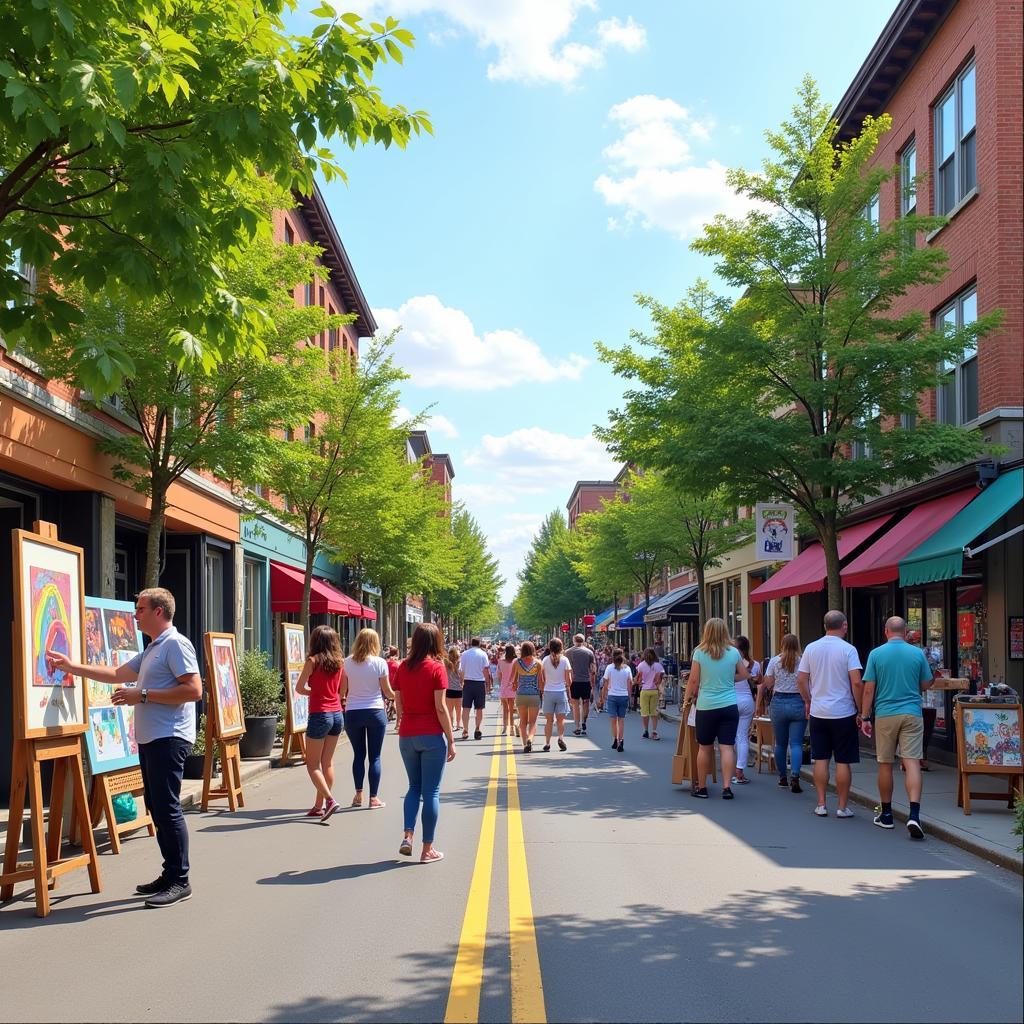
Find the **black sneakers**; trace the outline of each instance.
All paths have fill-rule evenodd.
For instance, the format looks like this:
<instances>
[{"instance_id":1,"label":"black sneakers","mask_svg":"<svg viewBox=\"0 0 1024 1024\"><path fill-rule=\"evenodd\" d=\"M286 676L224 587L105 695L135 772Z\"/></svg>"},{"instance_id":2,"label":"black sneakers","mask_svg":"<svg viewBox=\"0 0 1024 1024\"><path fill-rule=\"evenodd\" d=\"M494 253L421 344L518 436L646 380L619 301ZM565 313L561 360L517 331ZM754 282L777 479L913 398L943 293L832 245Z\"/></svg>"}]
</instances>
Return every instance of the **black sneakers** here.
<instances>
[{"instance_id":1,"label":"black sneakers","mask_svg":"<svg viewBox=\"0 0 1024 1024\"><path fill-rule=\"evenodd\" d=\"M919 820L915 818L909 818L907 821L907 828L911 839L920 840L924 839L925 834Z\"/></svg>"},{"instance_id":2,"label":"black sneakers","mask_svg":"<svg viewBox=\"0 0 1024 1024\"><path fill-rule=\"evenodd\" d=\"M623 741L619 740L617 744L617 751L619 752L623 752L624 750Z\"/></svg>"},{"instance_id":3,"label":"black sneakers","mask_svg":"<svg viewBox=\"0 0 1024 1024\"><path fill-rule=\"evenodd\" d=\"M173 883L161 891L151 895L145 902L145 906L153 908L161 908L185 901L192 897L192 889L188 883Z\"/></svg>"},{"instance_id":4,"label":"black sneakers","mask_svg":"<svg viewBox=\"0 0 1024 1024\"><path fill-rule=\"evenodd\" d=\"M149 896L162 891L169 885L164 878L161 877L149 883L144 883L137 885L135 890L137 894Z\"/></svg>"},{"instance_id":5,"label":"black sneakers","mask_svg":"<svg viewBox=\"0 0 1024 1024\"><path fill-rule=\"evenodd\" d=\"M557 740L560 751L565 752L567 748L565 741L561 738Z\"/></svg>"},{"instance_id":6,"label":"black sneakers","mask_svg":"<svg viewBox=\"0 0 1024 1024\"><path fill-rule=\"evenodd\" d=\"M483 735L481 730L475 730L474 734L474 738L475 740L479 740L481 739Z\"/></svg>"}]
</instances>

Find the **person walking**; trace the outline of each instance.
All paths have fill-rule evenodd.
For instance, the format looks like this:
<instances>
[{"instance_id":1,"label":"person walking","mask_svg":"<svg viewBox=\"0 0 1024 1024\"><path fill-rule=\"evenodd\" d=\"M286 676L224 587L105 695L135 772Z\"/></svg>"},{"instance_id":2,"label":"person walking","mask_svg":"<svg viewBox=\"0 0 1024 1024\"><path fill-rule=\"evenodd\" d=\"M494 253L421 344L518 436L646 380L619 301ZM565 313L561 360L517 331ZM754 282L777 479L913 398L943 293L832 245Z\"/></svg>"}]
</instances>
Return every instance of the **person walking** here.
<instances>
[{"instance_id":1,"label":"person walking","mask_svg":"<svg viewBox=\"0 0 1024 1024\"><path fill-rule=\"evenodd\" d=\"M807 727L810 705L805 703L797 684L797 671L801 656L799 638L791 633L783 636L780 653L770 660L762 681L758 688L757 701L758 715L763 714L770 695L769 709L774 738L774 755L781 789L788 786L795 795L801 793L800 772L803 761L803 742ZM790 771L787 776L787 746L790 760Z\"/></svg>"},{"instance_id":2,"label":"person walking","mask_svg":"<svg viewBox=\"0 0 1024 1024\"><path fill-rule=\"evenodd\" d=\"M524 641L520 649L521 653L513 667L513 688L515 692L515 703L518 716L520 737L523 742L523 753L532 753L532 742L536 729L537 719L541 702L542 687L541 678L541 663L536 657L536 650L532 642Z\"/></svg>"},{"instance_id":3,"label":"person walking","mask_svg":"<svg viewBox=\"0 0 1024 1024\"><path fill-rule=\"evenodd\" d=\"M734 643L748 672L747 680L735 683L739 719L736 740L736 756L737 764L731 784L746 784L751 781L745 774L745 770L748 765L751 727L756 707L752 687L759 685L761 678L761 666L759 662L751 658L749 638L741 635L736 637Z\"/></svg>"},{"instance_id":4,"label":"person walking","mask_svg":"<svg viewBox=\"0 0 1024 1024\"><path fill-rule=\"evenodd\" d=\"M662 693L662 684L665 673L664 667L658 658L654 649L649 647L644 652L636 671L640 686L639 703L643 726L643 737L659 741L658 728L659 715L658 707Z\"/></svg>"},{"instance_id":5,"label":"person walking","mask_svg":"<svg viewBox=\"0 0 1024 1024\"><path fill-rule=\"evenodd\" d=\"M575 726L574 735L587 735L587 724L596 676L596 657L592 649L585 645L585 635L577 633L574 637L574 645L564 653L571 667L570 695Z\"/></svg>"},{"instance_id":6,"label":"person walking","mask_svg":"<svg viewBox=\"0 0 1024 1024\"><path fill-rule=\"evenodd\" d=\"M404 856L412 856L416 818L422 801L422 836L421 863L434 863L443 859L444 854L433 847L440 806L440 786L445 765L455 759L456 751L450 717L444 703L447 680L441 634L433 623L419 623L412 636L409 657L399 666L394 687L400 722L399 746L409 781L409 787L404 802L404 831L399 853Z\"/></svg>"},{"instance_id":7,"label":"person walking","mask_svg":"<svg viewBox=\"0 0 1024 1024\"><path fill-rule=\"evenodd\" d=\"M342 708L341 686L344 674L344 658L338 633L327 626L317 626L310 635L309 652L295 687L297 693L309 698L309 711L306 735L306 768L316 792L314 806L305 814L309 817L321 817L321 823L326 823L340 807L332 796L335 777L333 759L344 724Z\"/></svg>"},{"instance_id":8,"label":"person walking","mask_svg":"<svg viewBox=\"0 0 1024 1024\"><path fill-rule=\"evenodd\" d=\"M737 702L737 684L747 679L747 669L736 647L731 644L726 624L722 618L712 617L705 624L701 642L694 652L681 717L686 720L691 706L696 699L696 737L698 745L697 769L699 786L692 791L696 798L708 798L706 782L713 769L715 740L719 745L723 782L722 799L733 799L734 795L728 780L733 779L735 764L735 748L739 717Z\"/></svg>"},{"instance_id":9,"label":"person walking","mask_svg":"<svg viewBox=\"0 0 1024 1024\"><path fill-rule=\"evenodd\" d=\"M892 806L893 784L893 766L898 748L904 771L904 782L909 802L908 831L912 839L921 840L925 834L920 821L920 805L923 785L921 766L924 750L923 744L924 724L921 707L921 692L930 688L934 681L933 672L922 650L906 641L906 621L893 615L885 623L886 643L870 651L863 675L863 690L860 703L863 732L870 738L874 734L877 760L880 807L873 820L875 825L884 829L894 829Z\"/></svg>"},{"instance_id":10,"label":"person walking","mask_svg":"<svg viewBox=\"0 0 1024 1024\"><path fill-rule=\"evenodd\" d=\"M463 686L460 665L460 652L456 646L450 646L448 651L445 663L447 678L447 687L445 699L451 721L453 732L459 728L461 717Z\"/></svg>"},{"instance_id":11,"label":"person walking","mask_svg":"<svg viewBox=\"0 0 1024 1024\"><path fill-rule=\"evenodd\" d=\"M369 775L369 809L376 809L385 806L378 797L381 775L381 752L387 728L385 698L394 699L387 662L381 657L379 635L371 628L364 628L358 633L350 655L344 662L344 672L340 694L345 706L344 728L353 751L353 776L355 791L351 807L362 807L364 779Z\"/></svg>"},{"instance_id":12,"label":"person walking","mask_svg":"<svg viewBox=\"0 0 1024 1024\"><path fill-rule=\"evenodd\" d=\"M502 710L502 737L508 734L517 735L515 699L516 695L513 683L513 668L517 657L515 647L511 644L505 644L503 656L498 662L499 684L499 694Z\"/></svg>"},{"instance_id":13,"label":"person walking","mask_svg":"<svg viewBox=\"0 0 1024 1024\"><path fill-rule=\"evenodd\" d=\"M836 765L835 775L838 798L836 817L845 819L855 817L847 805L852 781L852 764L859 763L859 710L862 692L861 666L857 650L844 639L848 626L846 615L839 610L829 610L824 617L825 635L805 647L798 669L798 686L808 708L812 760L817 801L814 813L820 817L827 817L826 792L829 780L830 760L834 758Z\"/></svg>"},{"instance_id":14,"label":"person walking","mask_svg":"<svg viewBox=\"0 0 1024 1024\"><path fill-rule=\"evenodd\" d=\"M569 712L568 689L571 679L571 664L564 655L562 640L553 637L549 645L550 654L542 660L542 710L546 717L544 752L549 752L553 729L553 724L557 721L557 741L559 749L564 752L567 748L564 738L566 716Z\"/></svg>"},{"instance_id":15,"label":"person walking","mask_svg":"<svg viewBox=\"0 0 1024 1024\"><path fill-rule=\"evenodd\" d=\"M110 698L114 705L135 707L134 720L146 806L152 818L163 863L160 876L152 882L136 885L136 892L146 897L146 907L163 908L192 898L190 880L189 835L179 799L186 755L190 752L196 736L194 702L202 698L203 686L194 647L174 626L175 600L170 591L160 587L143 589L136 598L135 617L139 630L151 639L147 647L124 664L114 667L73 663L66 654L52 649L45 651L49 671L61 670L67 674L118 686Z\"/></svg>"},{"instance_id":16,"label":"person walking","mask_svg":"<svg viewBox=\"0 0 1024 1024\"><path fill-rule=\"evenodd\" d=\"M463 680L462 701L462 709L463 740L469 737L470 710L475 708L475 724L474 739L478 740L482 738L482 722L486 701L487 680L489 676L489 662L486 654L481 648L480 637L472 637L469 648L462 653L460 660L460 668Z\"/></svg>"},{"instance_id":17,"label":"person walking","mask_svg":"<svg viewBox=\"0 0 1024 1024\"><path fill-rule=\"evenodd\" d=\"M624 752L624 722L628 709L633 680L633 674L621 648L617 648L612 652L611 663L606 667L603 679L599 708L607 705L610 720L612 737L612 749L620 752Z\"/></svg>"}]
</instances>

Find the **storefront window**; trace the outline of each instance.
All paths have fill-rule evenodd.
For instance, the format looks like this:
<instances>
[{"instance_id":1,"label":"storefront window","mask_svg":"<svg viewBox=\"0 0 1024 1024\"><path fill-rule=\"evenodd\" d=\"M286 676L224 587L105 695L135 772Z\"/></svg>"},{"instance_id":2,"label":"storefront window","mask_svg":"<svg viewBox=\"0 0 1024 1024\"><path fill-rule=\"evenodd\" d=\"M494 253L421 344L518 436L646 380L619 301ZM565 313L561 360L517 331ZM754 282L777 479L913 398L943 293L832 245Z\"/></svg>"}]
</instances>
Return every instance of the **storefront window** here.
<instances>
[{"instance_id":1,"label":"storefront window","mask_svg":"<svg viewBox=\"0 0 1024 1024\"><path fill-rule=\"evenodd\" d=\"M743 634L742 591L740 576L726 581L726 621L730 636L735 637Z\"/></svg>"},{"instance_id":2,"label":"storefront window","mask_svg":"<svg viewBox=\"0 0 1024 1024\"><path fill-rule=\"evenodd\" d=\"M262 646L263 593L262 580L262 565L259 561L246 559L244 563L243 598L243 646L246 651L259 650Z\"/></svg>"},{"instance_id":3,"label":"storefront window","mask_svg":"<svg viewBox=\"0 0 1024 1024\"><path fill-rule=\"evenodd\" d=\"M957 665L958 675L962 678L969 678L976 683L984 677L983 657L986 628L984 614L983 589L980 584L957 587Z\"/></svg>"},{"instance_id":4,"label":"storefront window","mask_svg":"<svg viewBox=\"0 0 1024 1024\"><path fill-rule=\"evenodd\" d=\"M945 658L945 636L943 594L941 590L911 591L906 594L907 641L921 646L933 671L948 669ZM924 708L933 710L935 714L934 730L938 735L948 735L948 727L946 690L929 690L924 692L922 703Z\"/></svg>"},{"instance_id":5,"label":"storefront window","mask_svg":"<svg viewBox=\"0 0 1024 1024\"><path fill-rule=\"evenodd\" d=\"M716 584L709 587L709 613L710 617L715 617L724 618L724 593L722 584Z\"/></svg>"},{"instance_id":6,"label":"storefront window","mask_svg":"<svg viewBox=\"0 0 1024 1024\"><path fill-rule=\"evenodd\" d=\"M220 551L208 550L206 554L205 574L206 620L206 630L212 632L223 632L224 613L224 558Z\"/></svg>"}]
</instances>

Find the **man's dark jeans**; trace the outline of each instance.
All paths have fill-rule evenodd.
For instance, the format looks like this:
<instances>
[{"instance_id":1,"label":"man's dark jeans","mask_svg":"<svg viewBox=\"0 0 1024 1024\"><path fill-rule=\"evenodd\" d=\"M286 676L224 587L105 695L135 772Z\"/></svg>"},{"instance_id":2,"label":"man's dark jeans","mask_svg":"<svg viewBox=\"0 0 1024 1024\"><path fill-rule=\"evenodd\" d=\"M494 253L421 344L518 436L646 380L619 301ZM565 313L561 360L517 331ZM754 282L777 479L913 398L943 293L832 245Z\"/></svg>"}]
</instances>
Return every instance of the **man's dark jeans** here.
<instances>
[{"instance_id":1,"label":"man's dark jeans","mask_svg":"<svg viewBox=\"0 0 1024 1024\"><path fill-rule=\"evenodd\" d=\"M163 859L162 879L169 884L189 882L189 844L188 833L180 802L180 796L185 758L193 745L186 740L174 737L166 737L139 745L140 763L144 785L146 803L155 825L157 839Z\"/></svg>"}]
</instances>

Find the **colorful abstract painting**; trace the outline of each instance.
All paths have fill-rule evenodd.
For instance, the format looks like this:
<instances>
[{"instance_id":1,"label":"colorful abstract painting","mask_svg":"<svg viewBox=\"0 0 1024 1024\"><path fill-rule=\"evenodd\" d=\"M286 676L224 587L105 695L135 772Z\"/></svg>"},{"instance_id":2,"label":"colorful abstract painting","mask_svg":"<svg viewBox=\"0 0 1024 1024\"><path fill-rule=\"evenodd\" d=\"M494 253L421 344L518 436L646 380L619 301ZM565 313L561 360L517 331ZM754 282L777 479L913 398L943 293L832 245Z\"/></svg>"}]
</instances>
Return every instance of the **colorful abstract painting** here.
<instances>
[{"instance_id":1,"label":"colorful abstract painting","mask_svg":"<svg viewBox=\"0 0 1024 1024\"><path fill-rule=\"evenodd\" d=\"M32 636L32 686L49 688L55 686L74 687L74 680L61 670L50 671L46 657L47 649L71 655L71 621L72 580L69 574L31 565L29 570L30 616Z\"/></svg>"},{"instance_id":2,"label":"colorful abstract painting","mask_svg":"<svg viewBox=\"0 0 1024 1024\"><path fill-rule=\"evenodd\" d=\"M112 656L116 651L129 650L133 656L139 649L138 631L134 617L134 607L129 607L114 609L107 608L103 610L104 630L108 648Z\"/></svg>"},{"instance_id":3,"label":"colorful abstract painting","mask_svg":"<svg viewBox=\"0 0 1024 1024\"><path fill-rule=\"evenodd\" d=\"M216 639L213 642L213 666L217 693L221 735L230 733L244 725L238 683L238 677L233 646L230 640Z\"/></svg>"},{"instance_id":4,"label":"colorful abstract painting","mask_svg":"<svg viewBox=\"0 0 1024 1024\"><path fill-rule=\"evenodd\" d=\"M963 728L965 744L965 760L968 765L982 765L1020 768L1022 763L1020 716L1017 711L997 708L975 707L963 709Z\"/></svg>"},{"instance_id":5,"label":"colorful abstract painting","mask_svg":"<svg viewBox=\"0 0 1024 1024\"><path fill-rule=\"evenodd\" d=\"M90 665L108 665L108 660L106 642L104 635L102 616L100 609L87 605L85 612L85 629L86 663Z\"/></svg>"},{"instance_id":6,"label":"colorful abstract painting","mask_svg":"<svg viewBox=\"0 0 1024 1024\"><path fill-rule=\"evenodd\" d=\"M308 724L309 710L309 697L295 692L295 688L301 672L298 668L289 671L288 687L289 697L291 704L291 723L293 732L300 732L305 730Z\"/></svg>"}]
</instances>

